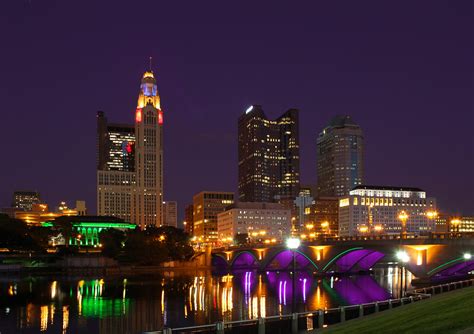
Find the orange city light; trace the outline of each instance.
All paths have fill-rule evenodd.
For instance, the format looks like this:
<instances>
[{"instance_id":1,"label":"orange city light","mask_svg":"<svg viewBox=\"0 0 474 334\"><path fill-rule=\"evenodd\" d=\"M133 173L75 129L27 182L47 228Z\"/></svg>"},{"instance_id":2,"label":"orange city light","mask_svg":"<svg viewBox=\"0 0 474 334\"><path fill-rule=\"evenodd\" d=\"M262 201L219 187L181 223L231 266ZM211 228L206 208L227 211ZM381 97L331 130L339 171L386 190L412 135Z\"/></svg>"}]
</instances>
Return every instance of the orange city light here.
<instances>
[{"instance_id":1,"label":"orange city light","mask_svg":"<svg viewBox=\"0 0 474 334\"><path fill-rule=\"evenodd\" d=\"M368 231L368 227L366 226L360 226L359 229L360 232L364 233Z\"/></svg>"},{"instance_id":2,"label":"orange city light","mask_svg":"<svg viewBox=\"0 0 474 334\"><path fill-rule=\"evenodd\" d=\"M398 216L399 219L403 221L408 219L408 215L405 211L401 211Z\"/></svg>"},{"instance_id":3,"label":"orange city light","mask_svg":"<svg viewBox=\"0 0 474 334\"><path fill-rule=\"evenodd\" d=\"M426 214L426 215L429 219L433 219L438 217L438 212L436 211L428 211Z\"/></svg>"},{"instance_id":4,"label":"orange city light","mask_svg":"<svg viewBox=\"0 0 474 334\"><path fill-rule=\"evenodd\" d=\"M375 227L374 225L374 230L378 232L382 231L383 230L383 226L381 225L376 225Z\"/></svg>"}]
</instances>

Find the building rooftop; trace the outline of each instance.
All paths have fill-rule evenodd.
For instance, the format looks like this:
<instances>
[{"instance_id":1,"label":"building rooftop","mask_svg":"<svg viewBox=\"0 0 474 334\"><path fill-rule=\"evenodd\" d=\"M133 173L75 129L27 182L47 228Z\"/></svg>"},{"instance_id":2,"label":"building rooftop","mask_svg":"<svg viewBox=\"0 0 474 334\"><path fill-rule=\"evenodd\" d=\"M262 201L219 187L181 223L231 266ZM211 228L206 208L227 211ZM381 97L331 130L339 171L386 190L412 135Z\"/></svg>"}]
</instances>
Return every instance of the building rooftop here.
<instances>
[{"instance_id":1,"label":"building rooftop","mask_svg":"<svg viewBox=\"0 0 474 334\"><path fill-rule=\"evenodd\" d=\"M238 202L228 208L229 209L261 209L280 210L285 209L283 205L278 203L258 202Z\"/></svg>"},{"instance_id":2,"label":"building rooftop","mask_svg":"<svg viewBox=\"0 0 474 334\"><path fill-rule=\"evenodd\" d=\"M359 126L352 120L351 116L347 115L337 115L331 119L328 125L330 127L336 127L355 126Z\"/></svg>"},{"instance_id":3,"label":"building rooftop","mask_svg":"<svg viewBox=\"0 0 474 334\"><path fill-rule=\"evenodd\" d=\"M406 191L421 192L425 192L422 189L414 187L393 186L387 186L367 185L360 185L355 187L351 190L357 190L361 189L366 190L381 190L400 191Z\"/></svg>"}]
</instances>

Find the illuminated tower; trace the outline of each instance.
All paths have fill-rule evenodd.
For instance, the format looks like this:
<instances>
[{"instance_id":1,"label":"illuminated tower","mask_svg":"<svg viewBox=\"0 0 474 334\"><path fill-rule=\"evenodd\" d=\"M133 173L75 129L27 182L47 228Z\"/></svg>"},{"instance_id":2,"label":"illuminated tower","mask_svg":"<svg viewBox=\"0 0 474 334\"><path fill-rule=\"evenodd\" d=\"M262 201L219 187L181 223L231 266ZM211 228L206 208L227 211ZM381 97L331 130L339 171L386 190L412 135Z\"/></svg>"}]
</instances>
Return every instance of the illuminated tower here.
<instances>
[{"instance_id":1,"label":"illuminated tower","mask_svg":"<svg viewBox=\"0 0 474 334\"><path fill-rule=\"evenodd\" d=\"M163 134L162 130L163 122L163 114L160 105L160 100L154 75L152 71L146 71L142 77L135 118L135 135L136 139L135 148L135 162L136 184L134 200L132 211L133 218L132 222L143 228L147 226L162 226L163 179Z\"/></svg>"}]
</instances>

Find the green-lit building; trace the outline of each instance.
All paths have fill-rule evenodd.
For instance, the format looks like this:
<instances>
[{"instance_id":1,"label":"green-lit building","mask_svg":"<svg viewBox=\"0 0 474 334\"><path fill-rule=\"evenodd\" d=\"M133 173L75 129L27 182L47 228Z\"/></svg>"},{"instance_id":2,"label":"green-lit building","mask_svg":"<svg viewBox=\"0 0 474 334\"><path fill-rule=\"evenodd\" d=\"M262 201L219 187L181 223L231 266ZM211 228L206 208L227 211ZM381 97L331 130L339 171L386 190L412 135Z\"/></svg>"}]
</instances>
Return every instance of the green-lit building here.
<instances>
[{"instance_id":1,"label":"green-lit building","mask_svg":"<svg viewBox=\"0 0 474 334\"><path fill-rule=\"evenodd\" d=\"M123 231L134 230L137 226L134 224L126 222L118 218L106 216L62 216L50 221L43 223L43 226L50 227L60 230L67 228L72 228L72 232L67 242L71 245L76 245L94 247L100 244L99 236L102 231L110 229L115 229Z\"/></svg>"}]
</instances>

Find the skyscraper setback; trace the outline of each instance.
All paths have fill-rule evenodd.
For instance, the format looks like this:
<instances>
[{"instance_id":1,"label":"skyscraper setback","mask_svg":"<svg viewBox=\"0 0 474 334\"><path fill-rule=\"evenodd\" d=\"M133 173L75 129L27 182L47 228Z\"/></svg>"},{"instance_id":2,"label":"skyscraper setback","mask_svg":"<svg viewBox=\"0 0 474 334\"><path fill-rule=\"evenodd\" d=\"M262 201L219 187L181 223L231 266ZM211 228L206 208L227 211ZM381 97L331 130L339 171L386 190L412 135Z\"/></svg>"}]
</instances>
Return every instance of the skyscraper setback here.
<instances>
[{"instance_id":1,"label":"skyscraper setback","mask_svg":"<svg viewBox=\"0 0 474 334\"><path fill-rule=\"evenodd\" d=\"M290 109L274 121L267 118L261 106L253 105L239 118L238 125L238 179L239 201L246 202L277 202L293 198L298 195L300 179L299 152L299 132L298 109Z\"/></svg>"},{"instance_id":2,"label":"skyscraper setback","mask_svg":"<svg viewBox=\"0 0 474 334\"><path fill-rule=\"evenodd\" d=\"M350 190L363 183L364 171L364 138L362 130L359 125L354 122L350 116L343 116L339 115L334 117L318 136L317 143L317 195L320 197L338 197L348 195Z\"/></svg>"},{"instance_id":3,"label":"skyscraper setback","mask_svg":"<svg viewBox=\"0 0 474 334\"><path fill-rule=\"evenodd\" d=\"M135 125L109 124L103 112L97 113L97 206L99 215L115 216L137 224L142 228L153 225L162 226L163 170L163 150L162 137L163 115L154 75L152 71L146 71L142 78L137 106L135 113Z\"/></svg>"}]
</instances>

